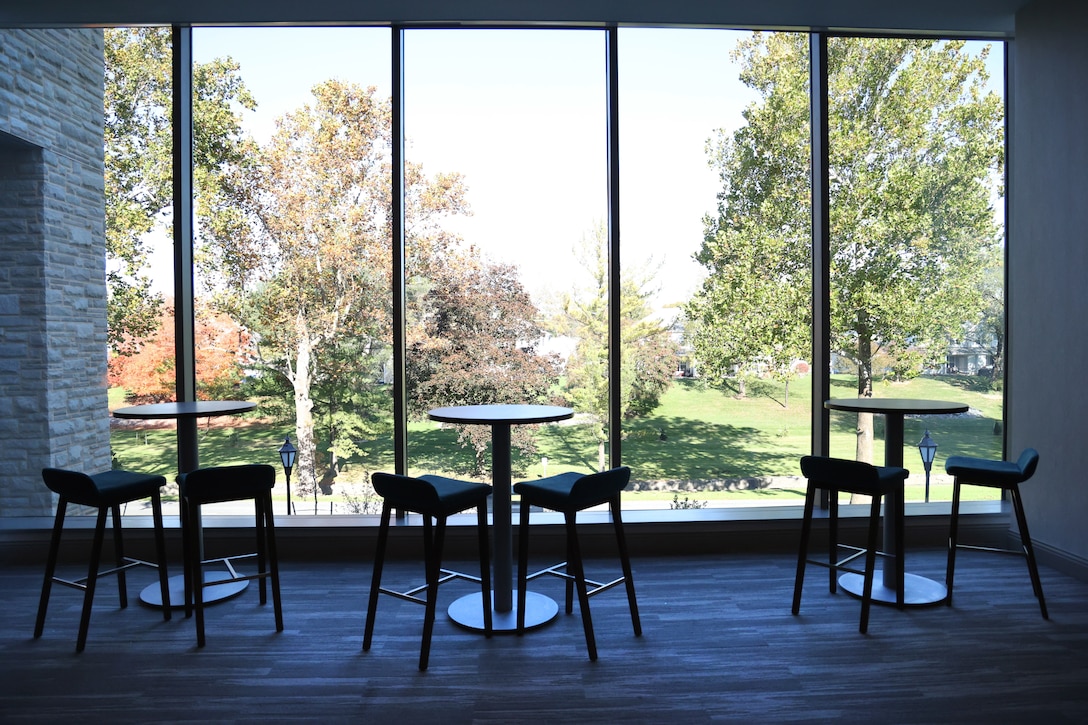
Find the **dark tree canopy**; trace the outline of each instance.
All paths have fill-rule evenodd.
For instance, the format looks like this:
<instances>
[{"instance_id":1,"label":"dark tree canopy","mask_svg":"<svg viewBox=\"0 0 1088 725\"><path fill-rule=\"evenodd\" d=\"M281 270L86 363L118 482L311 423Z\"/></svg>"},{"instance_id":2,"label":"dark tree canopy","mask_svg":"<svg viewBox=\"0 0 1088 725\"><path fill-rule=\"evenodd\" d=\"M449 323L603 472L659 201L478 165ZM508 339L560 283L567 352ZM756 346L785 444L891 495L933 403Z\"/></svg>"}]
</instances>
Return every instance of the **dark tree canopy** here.
<instances>
[{"instance_id":1,"label":"dark tree canopy","mask_svg":"<svg viewBox=\"0 0 1088 725\"><path fill-rule=\"evenodd\" d=\"M427 409L439 406L496 403L547 403L558 380L560 361L556 356L539 354L533 346L544 335L537 321L539 313L521 283L516 267L488 262L470 249L464 252L450 248L443 256L443 264L434 267L427 291L418 298L413 310L416 319L407 356L408 389L412 414L421 418ZM464 426L460 438L470 441L476 453L472 474L479 475L485 471L484 458L491 432L482 426ZM512 431L513 446L526 455L534 452L532 430L521 425Z\"/></svg>"}]
</instances>

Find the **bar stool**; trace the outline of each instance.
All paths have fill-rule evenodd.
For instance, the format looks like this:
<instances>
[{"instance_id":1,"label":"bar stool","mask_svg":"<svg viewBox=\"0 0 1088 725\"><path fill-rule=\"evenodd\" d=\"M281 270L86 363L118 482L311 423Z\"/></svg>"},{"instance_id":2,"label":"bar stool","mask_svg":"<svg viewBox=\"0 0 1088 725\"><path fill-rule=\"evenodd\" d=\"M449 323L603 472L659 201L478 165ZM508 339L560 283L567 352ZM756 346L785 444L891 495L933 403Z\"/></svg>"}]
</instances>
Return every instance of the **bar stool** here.
<instances>
[{"instance_id":1,"label":"bar stool","mask_svg":"<svg viewBox=\"0 0 1088 725\"><path fill-rule=\"evenodd\" d=\"M80 472L54 468L44 468L41 474L47 487L59 496L34 634L36 639L42 635L52 583L55 582L84 591L84 600L75 651L82 652L86 642L91 611L98 577L114 573L117 577L121 608L127 608L127 593L126 570L136 566L150 566L158 569L165 621L171 618L161 506L160 489L167 482L163 476L116 470L90 475ZM68 580L55 576L56 566L66 509L69 503L96 508L98 512L87 576L81 579ZM147 498L151 498L157 564L124 556L120 504ZM115 566L107 570L99 570L107 513L112 511L115 555Z\"/></svg>"},{"instance_id":2,"label":"bar stool","mask_svg":"<svg viewBox=\"0 0 1088 725\"><path fill-rule=\"evenodd\" d=\"M375 492L383 498L382 514L376 547L363 644L363 651L369 651L372 642L378 595L384 594L426 606L419 662L419 670L427 670L439 585L455 579L481 582L482 601L485 636L490 637L493 631L487 515L487 498L493 489L490 485L463 481L432 475L415 477L378 472L371 477ZM381 587L381 579L390 525L391 513L394 508L423 515L425 584L407 591L401 592ZM441 568L447 517L474 507L477 511L477 525L480 567L480 578ZM425 599L416 595L425 590ZM432 530L432 517L436 522Z\"/></svg>"},{"instance_id":3,"label":"bar stool","mask_svg":"<svg viewBox=\"0 0 1088 725\"><path fill-rule=\"evenodd\" d=\"M792 608L794 616L799 613L806 564L810 563L829 568L829 592L837 593L837 572L844 571L861 575L864 581L859 631L866 634L872 595L876 554L894 557L897 596L896 603L900 609L904 606L904 553L903 538L904 518L903 485L910 472L900 467L878 467L862 462L818 456L806 456L801 459L801 470L808 480ZM865 548L844 544L838 541L838 496L840 492L871 496L867 541ZM807 558L816 493L821 490L829 491L828 548L828 562ZM891 553L877 551L881 501L892 507L895 532L895 551ZM851 567L850 563L862 555L866 556L864 572ZM853 552L841 559L837 558L840 548Z\"/></svg>"},{"instance_id":4,"label":"bar stool","mask_svg":"<svg viewBox=\"0 0 1088 725\"><path fill-rule=\"evenodd\" d=\"M947 603L951 605L955 563L957 549L967 549L1019 555L1026 558L1034 593L1038 600L1043 619L1049 619L1020 492L1019 484L1033 477L1040 456L1034 448L1026 448L1015 463L951 455L946 461L946 472L954 477L948 555L946 575ZM958 539L958 525L961 485L975 485L1001 489L1009 492L1021 539L1021 550L959 544Z\"/></svg>"},{"instance_id":5,"label":"bar stool","mask_svg":"<svg viewBox=\"0 0 1088 725\"><path fill-rule=\"evenodd\" d=\"M204 607L204 589L225 583L254 580L259 581L259 600L262 605L267 603L267 579L271 580L276 632L284 629L282 613L278 564L271 500L271 493L275 480L275 468L262 464L238 465L202 468L177 476L182 504L182 524L185 559L185 617L191 616L195 604L198 648L205 646ZM200 507L205 504L252 499L255 507L256 553L246 553L211 559L203 559L201 512ZM205 580L202 567L211 563L223 563L231 574L227 579ZM247 575L238 574L233 565L234 560L257 558L257 572Z\"/></svg>"},{"instance_id":6,"label":"bar stool","mask_svg":"<svg viewBox=\"0 0 1088 725\"><path fill-rule=\"evenodd\" d=\"M520 496L520 508L517 631L522 635L525 630L526 586L529 579L546 574L564 579L566 583L566 613L571 615L573 607L573 589L577 588L580 609L589 657L592 662L598 658L589 605L589 597L611 588L621 583L625 584L635 636L642 635L629 556L621 518L620 493L630 481L629 467L619 467L607 471L585 475L573 471L537 480L517 483L512 490ZM576 512L608 502L616 537L623 576L606 583L586 579L576 526ZM564 513L566 533L567 561L531 575L527 574L530 506L536 506Z\"/></svg>"}]
</instances>

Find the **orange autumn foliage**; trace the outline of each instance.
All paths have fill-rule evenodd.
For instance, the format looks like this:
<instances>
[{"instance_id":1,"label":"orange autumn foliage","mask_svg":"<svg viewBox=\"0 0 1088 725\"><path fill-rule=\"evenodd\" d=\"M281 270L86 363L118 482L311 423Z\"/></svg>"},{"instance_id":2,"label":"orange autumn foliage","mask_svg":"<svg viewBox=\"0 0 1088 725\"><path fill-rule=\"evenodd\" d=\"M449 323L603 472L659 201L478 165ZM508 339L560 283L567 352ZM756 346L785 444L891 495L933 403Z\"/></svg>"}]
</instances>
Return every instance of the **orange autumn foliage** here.
<instances>
[{"instance_id":1,"label":"orange autumn foliage","mask_svg":"<svg viewBox=\"0 0 1088 725\"><path fill-rule=\"evenodd\" d=\"M129 356L115 355L108 361L108 382L111 387L121 387L127 390L130 397L141 402L171 401L175 399L174 312L170 306L160 318L158 327L153 337L139 344L137 353ZM195 351L198 397L207 397L209 391L233 386L241 377L241 372L249 347L250 335L226 315L202 314L198 311L195 330Z\"/></svg>"}]
</instances>

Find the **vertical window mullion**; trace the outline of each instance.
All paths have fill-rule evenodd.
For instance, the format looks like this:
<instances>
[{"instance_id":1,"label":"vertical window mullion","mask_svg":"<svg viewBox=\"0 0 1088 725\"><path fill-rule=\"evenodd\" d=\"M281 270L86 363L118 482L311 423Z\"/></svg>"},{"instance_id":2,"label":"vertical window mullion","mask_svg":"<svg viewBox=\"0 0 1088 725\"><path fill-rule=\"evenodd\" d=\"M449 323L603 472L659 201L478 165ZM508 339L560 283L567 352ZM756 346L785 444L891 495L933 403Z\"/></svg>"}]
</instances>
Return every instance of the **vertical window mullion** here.
<instances>
[{"instance_id":1,"label":"vertical window mullion","mask_svg":"<svg viewBox=\"0 0 1088 725\"><path fill-rule=\"evenodd\" d=\"M606 32L607 115L608 205L608 266L609 274L608 297L608 311L609 347L608 354L609 422L608 429L610 466L615 467L621 465L621 431L622 412L621 389L621 357L622 353L621 318L620 205L619 149L618 28L612 25Z\"/></svg>"},{"instance_id":2,"label":"vertical window mullion","mask_svg":"<svg viewBox=\"0 0 1088 725\"><path fill-rule=\"evenodd\" d=\"M402 475L407 473L407 409L406 386L406 308L405 257L405 176L404 172L405 154L404 112L405 108L404 65L404 47L405 29L395 25L392 29L392 95L391 102L392 144L391 177L392 217L391 221L392 291L392 325L394 381L393 386L394 402L394 449L395 471Z\"/></svg>"},{"instance_id":3,"label":"vertical window mullion","mask_svg":"<svg viewBox=\"0 0 1088 725\"><path fill-rule=\"evenodd\" d=\"M822 405L830 396L830 201L829 193L828 68L827 35L813 32L810 36L810 111L811 147L810 152L812 209L811 240L812 256L812 378L811 442L813 455L829 455L829 411Z\"/></svg>"},{"instance_id":4,"label":"vertical window mullion","mask_svg":"<svg viewBox=\"0 0 1088 725\"><path fill-rule=\"evenodd\" d=\"M174 25L172 29L172 69L173 215L175 327L175 350L176 400L180 402L196 400L193 226L193 118L192 114L193 84L192 27Z\"/></svg>"}]
</instances>

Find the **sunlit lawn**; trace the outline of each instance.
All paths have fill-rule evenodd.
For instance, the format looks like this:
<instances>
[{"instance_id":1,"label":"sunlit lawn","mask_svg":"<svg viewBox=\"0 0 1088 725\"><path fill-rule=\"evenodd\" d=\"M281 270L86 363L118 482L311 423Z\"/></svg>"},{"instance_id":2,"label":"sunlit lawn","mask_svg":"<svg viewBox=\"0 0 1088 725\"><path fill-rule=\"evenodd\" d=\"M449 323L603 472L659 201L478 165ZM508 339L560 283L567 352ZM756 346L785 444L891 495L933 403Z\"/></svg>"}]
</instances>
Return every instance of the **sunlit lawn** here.
<instances>
[{"instance_id":1,"label":"sunlit lawn","mask_svg":"<svg viewBox=\"0 0 1088 725\"><path fill-rule=\"evenodd\" d=\"M706 387L691 379L677 380L652 416L627 423L621 456L643 489L627 494L626 500L672 502L679 491L679 502L744 501L778 499L798 500L800 480L758 490L703 490L707 481L722 489L745 477L798 477L800 457L809 452L811 395L807 377L791 384L788 405L782 383L750 382L747 397ZM1000 419L1001 394L981 390L972 376L921 378L904 383L877 384L875 396L941 399L967 403L977 415L908 417L905 423L905 466L917 474L924 472L913 446L927 427L939 446L932 472L940 474L947 455L1001 456L1001 435L995 435L995 425ZM265 462L279 467L278 448L293 431L288 423L274 426L246 416L236 416L231 427L200 426L201 465ZM575 423L539 426L537 434L538 453L530 459L514 458L527 479L568 470L589 471L596 466L596 449L591 426ZM458 446L456 430L426 421L409 424L409 457L413 470L464 476L473 455ZM172 479L176 469L176 433L172 428L146 431L114 430L110 439L120 466L160 473ZM366 456L348 460L342 469L342 480L361 480L366 471L393 470L391 441L379 440L365 443ZM832 412L831 455L854 459L856 416ZM854 397L854 380L838 377L832 380L832 396ZM883 460L883 420L875 415L874 461ZM950 500L950 485L935 482L931 487L931 500ZM321 496L317 509L327 511L329 502L343 503L344 493L335 491L332 496ZM922 486L911 486L907 499L922 499ZM120 391L111 391L111 405L120 403ZM971 497L986 495L987 489L975 489Z\"/></svg>"},{"instance_id":2,"label":"sunlit lawn","mask_svg":"<svg viewBox=\"0 0 1088 725\"><path fill-rule=\"evenodd\" d=\"M782 384L750 385L746 398L705 388L690 379L678 382L652 417L632 423L623 450L625 461L647 478L684 479L763 475L798 475L798 459L810 451L811 390L806 379L792 383L787 407ZM994 424L1000 420L1001 395L968 390L956 384L957 378L921 378L905 383L877 384L876 397L927 398L963 402L982 415L906 417L904 439L908 448L920 440L926 427L939 445L934 470L942 470L946 455L1001 456L1001 437L994 435ZM855 458L857 415L832 412L831 456ZM833 397L855 397L854 381L836 377L831 384ZM874 461L883 461L883 417L874 415L876 430L873 452ZM908 468L920 468L920 462L906 450L904 456Z\"/></svg>"}]
</instances>

